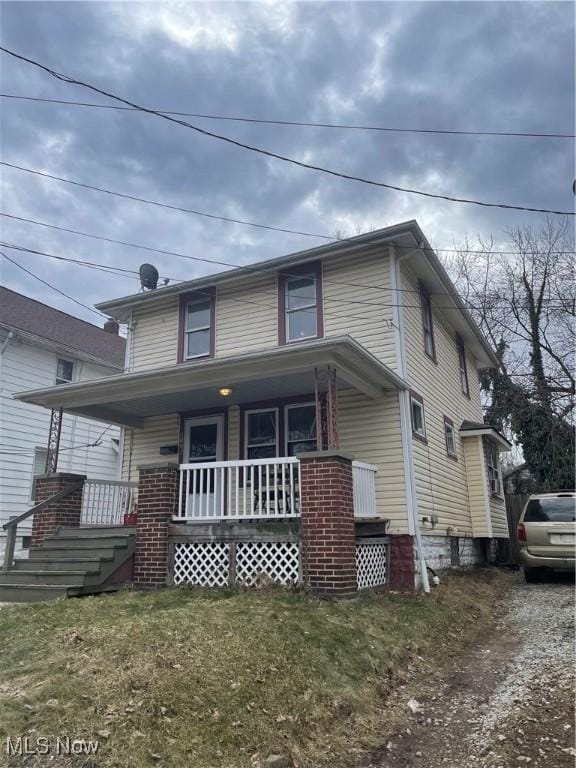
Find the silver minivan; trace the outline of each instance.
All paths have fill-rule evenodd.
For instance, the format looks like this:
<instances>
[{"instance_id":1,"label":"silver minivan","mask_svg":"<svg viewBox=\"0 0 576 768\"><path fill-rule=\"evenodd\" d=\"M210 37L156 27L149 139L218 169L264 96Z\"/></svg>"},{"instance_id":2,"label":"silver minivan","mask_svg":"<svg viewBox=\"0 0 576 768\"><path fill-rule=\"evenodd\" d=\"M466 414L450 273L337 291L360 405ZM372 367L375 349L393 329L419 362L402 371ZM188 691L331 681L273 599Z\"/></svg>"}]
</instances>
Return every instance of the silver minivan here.
<instances>
[{"instance_id":1,"label":"silver minivan","mask_svg":"<svg viewBox=\"0 0 576 768\"><path fill-rule=\"evenodd\" d=\"M576 560L576 491L560 491L555 493L533 494L527 502L520 518L517 531L520 548L519 557L526 581L530 583L539 581L547 571L574 571Z\"/></svg>"}]
</instances>

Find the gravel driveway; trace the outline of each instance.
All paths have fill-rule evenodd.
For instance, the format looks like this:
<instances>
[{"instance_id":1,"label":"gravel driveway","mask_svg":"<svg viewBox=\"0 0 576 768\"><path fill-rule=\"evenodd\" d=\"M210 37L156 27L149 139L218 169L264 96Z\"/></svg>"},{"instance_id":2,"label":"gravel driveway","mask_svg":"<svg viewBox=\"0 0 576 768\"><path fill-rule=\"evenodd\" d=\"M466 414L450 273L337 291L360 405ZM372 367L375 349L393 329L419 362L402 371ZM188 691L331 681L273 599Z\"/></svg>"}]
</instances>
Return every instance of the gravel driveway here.
<instances>
[{"instance_id":1,"label":"gravel driveway","mask_svg":"<svg viewBox=\"0 0 576 768\"><path fill-rule=\"evenodd\" d=\"M528 765L532 768L574 768L576 755L574 730L574 636L575 604L574 582L562 577L544 584L525 585L519 575L508 597L505 615L491 636L483 639L467 654L452 661L447 672L430 674L425 683L418 686L406 686L389 704L406 709L407 718L385 745L363 768L505 768L517 768Z\"/></svg>"}]
</instances>

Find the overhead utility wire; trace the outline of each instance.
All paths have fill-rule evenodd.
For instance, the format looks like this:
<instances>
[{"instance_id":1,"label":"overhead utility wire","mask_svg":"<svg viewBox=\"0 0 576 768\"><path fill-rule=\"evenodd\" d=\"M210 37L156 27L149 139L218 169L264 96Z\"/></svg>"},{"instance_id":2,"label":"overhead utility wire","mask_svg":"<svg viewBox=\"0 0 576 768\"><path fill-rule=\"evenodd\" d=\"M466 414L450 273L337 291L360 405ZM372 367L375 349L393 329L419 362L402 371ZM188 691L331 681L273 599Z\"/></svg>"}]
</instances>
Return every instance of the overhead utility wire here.
<instances>
[{"instance_id":1,"label":"overhead utility wire","mask_svg":"<svg viewBox=\"0 0 576 768\"><path fill-rule=\"evenodd\" d=\"M417 195L430 198L494 208L561 215L576 215L574 211L562 211L513 205L504 203L495 203L432 193L393 185L329 169L311 164L238 141L229 137L206 130L184 120L142 106L92 85L55 71L37 61L23 56L7 48L0 46L0 50L17 59L37 67L60 81L79 86L113 99L141 111L192 130L198 133L227 143L234 146L304 168L327 174L335 177L401 192Z\"/></svg>"},{"instance_id":2,"label":"overhead utility wire","mask_svg":"<svg viewBox=\"0 0 576 768\"><path fill-rule=\"evenodd\" d=\"M576 138L575 134L527 132L429 129L334 123L266 119L236 116L173 111L157 108L159 114L181 117L188 117L224 121L273 125L367 131L406 133L482 136L569 139ZM134 107L84 102L73 100L55 99L0 93L0 97L10 99L112 110L123 111L142 111Z\"/></svg>"},{"instance_id":3,"label":"overhead utility wire","mask_svg":"<svg viewBox=\"0 0 576 768\"><path fill-rule=\"evenodd\" d=\"M254 222L217 215L144 198L84 183L74 180L50 174L46 172L22 166L4 161L0 161L0 165L17 170L86 189L154 206L205 217L212 219L249 226L257 228L321 239L336 243L342 243L355 240L356 236L339 238L335 236L308 232L285 228L281 228ZM475 249L440 248L432 249L438 253L463 253L483 255L487 252ZM517 251L489 250L490 255L516 255ZM414 250L413 246L394 244L394 249L405 250ZM552 251L558 255L574 253L572 251Z\"/></svg>"},{"instance_id":4,"label":"overhead utility wire","mask_svg":"<svg viewBox=\"0 0 576 768\"><path fill-rule=\"evenodd\" d=\"M92 233L88 233L73 229L59 226L15 215L0 211L0 217L6 218L77 235L110 243L181 258L240 269L246 269L254 272L266 274L275 274L279 271L277 267L264 268L253 265L240 266L233 263L193 256L181 253L116 239ZM420 294L420 289L398 288L345 281L332 280L323 276L323 283L328 284L344 285L350 287L373 290ZM87 265L112 271L117 269L123 272L132 272L136 275L140 274L134 270L129 270L118 267L108 266L92 262L83 262ZM161 277L177 282L185 282L184 278L175 278L162 275ZM36 251L34 252L39 254L62 260L69 260L64 257L54 256ZM453 295L448 292L432 291L429 295ZM299 277L302 275L293 275L285 271L281 270L286 277ZM332 297L327 297L327 301L341 301L345 303L349 302ZM80 260L71 260L75 263L82 264ZM501 298L495 295L496 299ZM13 247L18 248L15 244Z\"/></svg>"},{"instance_id":5,"label":"overhead utility wire","mask_svg":"<svg viewBox=\"0 0 576 768\"><path fill-rule=\"evenodd\" d=\"M24 267L22 265L15 261L2 251L0 253L4 258L15 266L36 279L37 280L61 295L78 305L103 318L107 319L107 316L91 307L81 302L40 277Z\"/></svg>"},{"instance_id":6,"label":"overhead utility wire","mask_svg":"<svg viewBox=\"0 0 576 768\"><path fill-rule=\"evenodd\" d=\"M106 265L96 264L92 262L80 261L66 257L58 256L12 243L0 242L0 246L2 247L33 254L90 267L100 268ZM421 304L414 305L376 302L363 300L345 299L340 299L329 297L323 297L323 302L336 302L346 304L355 304L372 307L386 308L393 307L399 307L421 309ZM246 303L263 308L276 310L278 306L245 299L236 299L231 297L227 300L238 303ZM460 306L449 306L433 305L438 309L462 310ZM213 293L199 289L195 289L194 292L208 297L212 297ZM366 315L362 317L348 314L345 316L352 319L366 319ZM123 272L133 272L137 277L139 273L135 270L122 269ZM179 282L185 282L174 278L169 278ZM313 308L308 311L316 312L316 308ZM468 304L473 309L475 309L474 305ZM195 258L185 256L183 258ZM314 297L303 297L313 299ZM371 286L377 288L377 286Z\"/></svg>"},{"instance_id":7,"label":"overhead utility wire","mask_svg":"<svg viewBox=\"0 0 576 768\"><path fill-rule=\"evenodd\" d=\"M2 247L14 250L74 264L85 267L115 274L114 269L119 269L123 273L132 273L120 275L133 279L139 280L139 272L135 270L116 268L110 267L109 270L103 265L56 255L11 243L0 242L0 247ZM247 299L229 297L227 300L234 303L247 304L265 309L271 309L277 312L277 306ZM369 319L366 315L362 316L346 312L346 319L364 320ZM208 298L213 298L213 293L200 289L195 289L193 293L205 296ZM304 308L299 311L316 313L316 307L311 308ZM396 326L391 320L384 318L381 320L391 326ZM185 282L183 280L176 278L168 278L177 283Z\"/></svg>"}]
</instances>

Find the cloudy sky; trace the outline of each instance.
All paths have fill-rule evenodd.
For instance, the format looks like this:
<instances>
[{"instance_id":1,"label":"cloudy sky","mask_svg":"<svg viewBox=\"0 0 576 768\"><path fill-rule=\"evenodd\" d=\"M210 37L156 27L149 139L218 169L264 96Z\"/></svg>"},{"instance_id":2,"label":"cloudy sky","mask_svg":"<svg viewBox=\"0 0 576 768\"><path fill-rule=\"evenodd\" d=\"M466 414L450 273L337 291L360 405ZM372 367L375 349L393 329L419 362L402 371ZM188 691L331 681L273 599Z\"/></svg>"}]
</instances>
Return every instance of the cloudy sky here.
<instances>
[{"instance_id":1,"label":"cloudy sky","mask_svg":"<svg viewBox=\"0 0 576 768\"><path fill-rule=\"evenodd\" d=\"M278 120L457 130L574 133L574 5L568 2L274 3L112 3L2 2L2 45L64 73L155 109ZM3 161L130 195L213 214L319 234L353 234L416 217L435 248L450 247L467 236L500 236L505 228L524 223L538 224L541 216L434 200L330 177L239 149L154 117L140 113L1 99ZM240 141L345 173L430 192L533 207L569 210L573 209L574 142L560 139L433 135L265 125L195 118L192 122ZM324 243L321 239L261 230L122 199L2 167L2 210L11 214L124 241L235 264L251 263ZM146 260L155 263L163 275L186 280L216 269L205 263L156 254L2 219L2 241L58 255L133 269ZM138 281L4 248L10 258L87 304L137 291ZM64 83L4 54L0 56L2 94L114 104L82 88ZM0 266L3 284L96 323L99 317L63 298L2 258Z\"/></svg>"}]
</instances>

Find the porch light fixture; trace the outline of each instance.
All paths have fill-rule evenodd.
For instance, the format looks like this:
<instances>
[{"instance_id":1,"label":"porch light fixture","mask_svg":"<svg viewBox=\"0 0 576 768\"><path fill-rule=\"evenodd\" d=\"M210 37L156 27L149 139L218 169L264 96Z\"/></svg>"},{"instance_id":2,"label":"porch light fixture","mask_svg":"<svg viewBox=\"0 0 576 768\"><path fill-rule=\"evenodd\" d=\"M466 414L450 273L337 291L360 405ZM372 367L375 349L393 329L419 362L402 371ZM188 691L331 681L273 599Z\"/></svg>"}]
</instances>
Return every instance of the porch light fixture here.
<instances>
[{"instance_id":1,"label":"porch light fixture","mask_svg":"<svg viewBox=\"0 0 576 768\"><path fill-rule=\"evenodd\" d=\"M229 387L220 387L218 391L219 395L223 397L229 397L232 393L232 389Z\"/></svg>"}]
</instances>

